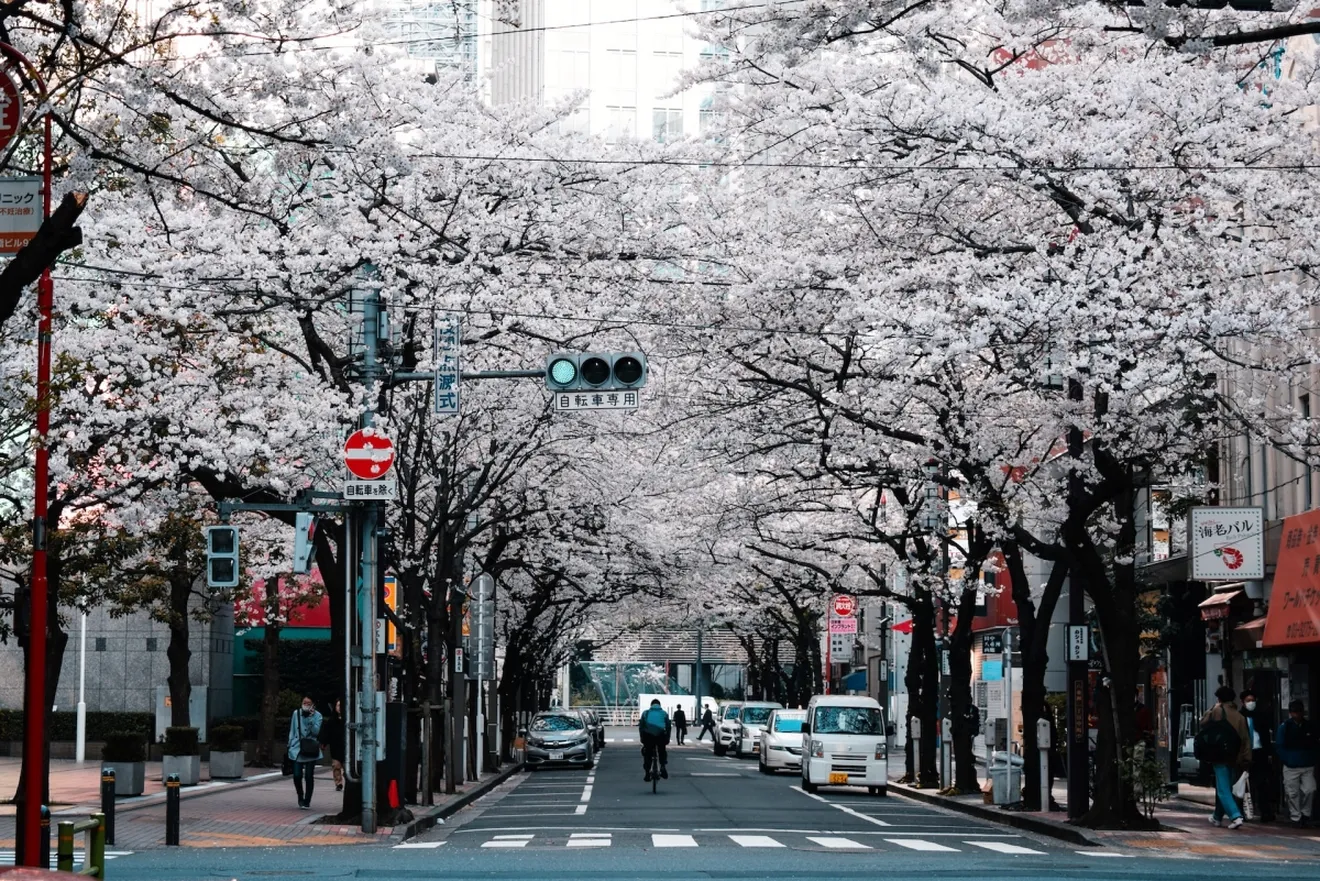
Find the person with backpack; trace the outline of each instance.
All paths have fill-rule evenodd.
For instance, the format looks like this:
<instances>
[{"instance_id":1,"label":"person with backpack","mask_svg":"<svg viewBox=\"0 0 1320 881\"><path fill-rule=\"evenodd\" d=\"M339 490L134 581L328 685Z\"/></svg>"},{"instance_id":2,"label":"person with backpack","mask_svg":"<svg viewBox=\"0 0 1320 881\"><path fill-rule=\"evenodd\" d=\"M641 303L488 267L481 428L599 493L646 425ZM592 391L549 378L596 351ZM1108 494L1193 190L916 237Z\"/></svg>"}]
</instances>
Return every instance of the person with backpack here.
<instances>
[{"instance_id":1,"label":"person with backpack","mask_svg":"<svg viewBox=\"0 0 1320 881\"><path fill-rule=\"evenodd\" d=\"M1236 693L1231 687L1224 685L1215 691L1217 702L1204 716L1194 743L1195 754L1198 759L1212 764L1215 782L1216 802L1210 821L1212 825L1221 826L1225 817L1230 818L1228 828L1237 829L1243 825L1244 819L1232 790L1235 775L1249 768L1251 756L1251 744L1246 723L1234 704Z\"/></svg>"},{"instance_id":2,"label":"person with backpack","mask_svg":"<svg viewBox=\"0 0 1320 881\"><path fill-rule=\"evenodd\" d=\"M649 758L658 749L659 774L662 779L668 779L666 746L670 739L672 722L658 699L653 699L649 708L642 713L638 725L641 742L645 774L644 782L650 782L652 778Z\"/></svg>"},{"instance_id":3,"label":"person with backpack","mask_svg":"<svg viewBox=\"0 0 1320 881\"><path fill-rule=\"evenodd\" d=\"M1304 703L1300 700L1292 700L1289 705L1289 718L1280 725L1276 734L1276 751L1283 766L1283 785L1287 807L1292 826L1303 827L1309 820L1314 821L1313 803L1316 789L1315 766L1320 753L1314 728L1305 717Z\"/></svg>"}]
</instances>

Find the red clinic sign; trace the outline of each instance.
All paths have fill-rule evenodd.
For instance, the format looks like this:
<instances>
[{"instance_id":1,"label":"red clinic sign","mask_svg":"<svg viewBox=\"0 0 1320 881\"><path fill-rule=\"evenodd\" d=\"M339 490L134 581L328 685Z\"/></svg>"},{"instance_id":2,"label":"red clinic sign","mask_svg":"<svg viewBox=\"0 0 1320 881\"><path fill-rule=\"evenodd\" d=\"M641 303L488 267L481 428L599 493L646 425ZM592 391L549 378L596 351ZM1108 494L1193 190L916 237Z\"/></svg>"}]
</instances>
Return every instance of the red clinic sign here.
<instances>
[{"instance_id":1,"label":"red clinic sign","mask_svg":"<svg viewBox=\"0 0 1320 881\"><path fill-rule=\"evenodd\" d=\"M372 428L357 430L346 441L344 447L344 462L346 467L354 476L366 480L372 480L384 477L391 469L394 458L393 442L387 437Z\"/></svg>"},{"instance_id":2,"label":"red clinic sign","mask_svg":"<svg viewBox=\"0 0 1320 881\"><path fill-rule=\"evenodd\" d=\"M852 615L856 606L854 598L848 595L839 595L834 597L833 606L834 614L839 617L847 617Z\"/></svg>"},{"instance_id":3,"label":"red clinic sign","mask_svg":"<svg viewBox=\"0 0 1320 881\"><path fill-rule=\"evenodd\" d=\"M22 121L23 107L21 92L7 65L0 73L0 149L5 149L19 133Z\"/></svg>"}]
</instances>

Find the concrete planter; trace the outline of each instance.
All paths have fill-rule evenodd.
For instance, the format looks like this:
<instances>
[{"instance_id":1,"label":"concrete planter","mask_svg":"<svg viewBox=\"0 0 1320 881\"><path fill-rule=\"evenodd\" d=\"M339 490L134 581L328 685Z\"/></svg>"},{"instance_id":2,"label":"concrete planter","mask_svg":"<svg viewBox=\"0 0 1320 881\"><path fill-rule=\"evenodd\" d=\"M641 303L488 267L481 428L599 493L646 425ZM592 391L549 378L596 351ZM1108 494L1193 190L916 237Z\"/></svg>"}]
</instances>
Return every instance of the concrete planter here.
<instances>
[{"instance_id":1,"label":"concrete planter","mask_svg":"<svg viewBox=\"0 0 1320 881\"><path fill-rule=\"evenodd\" d=\"M165 755L162 759L162 781L167 780L170 775L178 775L180 785L189 786L197 785L200 780L200 769L201 763L200 756L177 756Z\"/></svg>"},{"instance_id":2,"label":"concrete planter","mask_svg":"<svg viewBox=\"0 0 1320 881\"><path fill-rule=\"evenodd\" d=\"M210 779L233 779L242 777L245 764L245 753L241 751L213 751L211 751L208 765Z\"/></svg>"},{"instance_id":3,"label":"concrete planter","mask_svg":"<svg viewBox=\"0 0 1320 881\"><path fill-rule=\"evenodd\" d=\"M108 761L103 763L104 767L113 768L115 775L115 796L139 796L143 794L145 786L145 762L112 762Z\"/></svg>"}]
</instances>

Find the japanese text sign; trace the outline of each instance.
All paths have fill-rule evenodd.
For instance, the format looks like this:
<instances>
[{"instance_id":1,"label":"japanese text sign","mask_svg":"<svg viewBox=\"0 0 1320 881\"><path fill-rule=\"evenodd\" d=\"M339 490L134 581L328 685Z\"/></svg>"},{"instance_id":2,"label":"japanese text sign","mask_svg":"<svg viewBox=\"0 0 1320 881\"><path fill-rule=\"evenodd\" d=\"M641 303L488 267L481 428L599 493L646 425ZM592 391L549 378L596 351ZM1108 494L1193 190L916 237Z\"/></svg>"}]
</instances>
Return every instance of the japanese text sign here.
<instances>
[{"instance_id":1,"label":"japanese text sign","mask_svg":"<svg viewBox=\"0 0 1320 881\"><path fill-rule=\"evenodd\" d=\"M1265 576L1263 510L1259 507L1233 507L1203 506L1191 508L1189 519L1189 544L1190 576L1193 580L1214 581L1262 580Z\"/></svg>"},{"instance_id":2,"label":"japanese text sign","mask_svg":"<svg viewBox=\"0 0 1320 881\"><path fill-rule=\"evenodd\" d=\"M1320 510L1314 510L1298 516L1285 518L1266 624L1262 640L1264 648L1303 644L1320 644Z\"/></svg>"},{"instance_id":3,"label":"japanese text sign","mask_svg":"<svg viewBox=\"0 0 1320 881\"><path fill-rule=\"evenodd\" d=\"M460 380L461 322L456 318L446 317L437 319L434 330L435 388L434 412L438 415L455 415L459 414L460 398L459 386Z\"/></svg>"}]
</instances>

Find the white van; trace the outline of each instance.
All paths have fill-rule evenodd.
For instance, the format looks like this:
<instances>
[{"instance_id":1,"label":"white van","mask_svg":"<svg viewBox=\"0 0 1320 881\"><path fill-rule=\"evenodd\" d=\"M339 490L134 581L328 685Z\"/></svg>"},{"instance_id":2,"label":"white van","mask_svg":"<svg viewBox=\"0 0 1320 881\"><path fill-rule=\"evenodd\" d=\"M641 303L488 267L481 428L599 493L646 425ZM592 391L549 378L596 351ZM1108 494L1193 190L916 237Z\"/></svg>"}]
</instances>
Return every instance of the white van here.
<instances>
[{"instance_id":1,"label":"white van","mask_svg":"<svg viewBox=\"0 0 1320 881\"><path fill-rule=\"evenodd\" d=\"M887 795L888 759L884 713L878 702L869 696L818 695L811 698L807 710L807 719L803 727L803 747L801 769L802 790L813 794L822 785L866 786L872 795Z\"/></svg>"}]
</instances>

